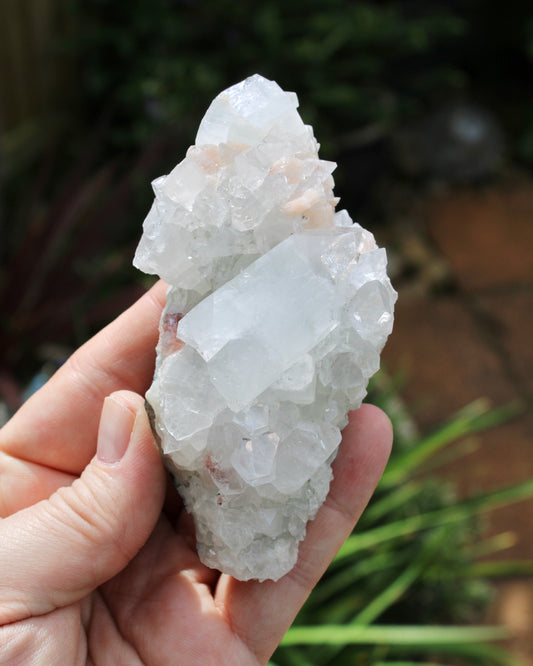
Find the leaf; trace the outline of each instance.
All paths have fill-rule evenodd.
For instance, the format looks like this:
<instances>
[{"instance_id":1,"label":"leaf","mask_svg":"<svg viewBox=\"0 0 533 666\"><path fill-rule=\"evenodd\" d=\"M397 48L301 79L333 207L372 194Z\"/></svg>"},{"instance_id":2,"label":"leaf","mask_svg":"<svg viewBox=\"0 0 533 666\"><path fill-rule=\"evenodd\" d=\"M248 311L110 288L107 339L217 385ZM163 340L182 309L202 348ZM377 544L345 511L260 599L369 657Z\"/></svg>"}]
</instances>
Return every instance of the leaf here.
<instances>
[{"instance_id":1,"label":"leaf","mask_svg":"<svg viewBox=\"0 0 533 666\"><path fill-rule=\"evenodd\" d=\"M533 478L520 484L502 489L474 496L453 506L413 516L357 534L350 536L342 546L333 562L333 566L347 557L360 550L371 547L388 540L411 534L418 531L447 523L467 520L479 513L526 499L533 496Z\"/></svg>"},{"instance_id":2,"label":"leaf","mask_svg":"<svg viewBox=\"0 0 533 666\"><path fill-rule=\"evenodd\" d=\"M491 411L487 399L478 399L460 411L447 423L441 427L431 435L424 438L411 449L391 460L384 473L380 483L380 487L389 487L400 483L409 476L426 460L449 444L463 436L484 430L506 421L516 414L520 410L515 402Z\"/></svg>"},{"instance_id":3,"label":"leaf","mask_svg":"<svg viewBox=\"0 0 533 666\"><path fill-rule=\"evenodd\" d=\"M456 646L464 644L502 640L509 637L508 631L502 627L492 626L481 626L461 627L385 625L373 626L349 625L323 625L319 626L293 626L286 634L282 640L281 645L285 646L298 645L328 645L343 646L353 644L369 644L382 645L439 648L449 645Z\"/></svg>"}]
</instances>

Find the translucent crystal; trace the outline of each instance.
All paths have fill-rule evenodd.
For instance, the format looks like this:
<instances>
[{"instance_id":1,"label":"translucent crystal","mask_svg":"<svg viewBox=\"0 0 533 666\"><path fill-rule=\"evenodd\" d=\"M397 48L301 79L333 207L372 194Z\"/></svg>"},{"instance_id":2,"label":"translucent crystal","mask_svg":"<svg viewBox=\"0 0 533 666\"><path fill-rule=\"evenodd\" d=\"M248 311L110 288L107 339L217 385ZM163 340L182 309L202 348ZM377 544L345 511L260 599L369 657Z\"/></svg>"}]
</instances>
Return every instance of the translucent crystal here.
<instances>
[{"instance_id":1,"label":"translucent crystal","mask_svg":"<svg viewBox=\"0 0 533 666\"><path fill-rule=\"evenodd\" d=\"M241 579L278 579L292 568L308 521L314 517L328 492L331 470L349 410L360 406L369 378L379 367L379 353L391 331L396 294L387 276L385 251L377 247L372 234L352 222L346 210L335 213L332 172L335 164L318 159L318 144L298 114L296 94L284 92L276 83L255 75L221 93L212 103L200 125L195 145L169 175L154 181L155 202L144 223L144 232L135 256L135 266L168 280L167 304L162 315L154 381L146 396L161 449L186 507L194 515L199 555L204 563Z\"/></svg>"}]
</instances>

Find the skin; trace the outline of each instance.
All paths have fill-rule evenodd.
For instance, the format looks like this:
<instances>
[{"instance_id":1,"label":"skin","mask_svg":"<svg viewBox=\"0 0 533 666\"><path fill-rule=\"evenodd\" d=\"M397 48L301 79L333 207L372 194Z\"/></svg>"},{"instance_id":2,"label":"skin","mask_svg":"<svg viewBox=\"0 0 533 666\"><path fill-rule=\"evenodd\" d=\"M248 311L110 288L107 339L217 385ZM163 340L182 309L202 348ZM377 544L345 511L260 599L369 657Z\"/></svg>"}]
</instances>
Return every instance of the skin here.
<instances>
[{"instance_id":1,"label":"skin","mask_svg":"<svg viewBox=\"0 0 533 666\"><path fill-rule=\"evenodd\" d=\"M143 394L151 381L159 319L164 302L165 284L159 283L121 316L78 350L47 384L22 407L0 433L0 664L121 664L231 666L253 666L266 663L308 595L362 513L384 469L392 441L390 422L380 410L367 404L351 414L334 467L334 479L329 494L300 547L298 563L292 571L277 582L241 582L203 566L195 554L193 525L169 484L144 411ZM105 462L97 449L98 427L104 398L110 395L133 425L126 452L119 461Z\"/></svg>"}]
</instances>

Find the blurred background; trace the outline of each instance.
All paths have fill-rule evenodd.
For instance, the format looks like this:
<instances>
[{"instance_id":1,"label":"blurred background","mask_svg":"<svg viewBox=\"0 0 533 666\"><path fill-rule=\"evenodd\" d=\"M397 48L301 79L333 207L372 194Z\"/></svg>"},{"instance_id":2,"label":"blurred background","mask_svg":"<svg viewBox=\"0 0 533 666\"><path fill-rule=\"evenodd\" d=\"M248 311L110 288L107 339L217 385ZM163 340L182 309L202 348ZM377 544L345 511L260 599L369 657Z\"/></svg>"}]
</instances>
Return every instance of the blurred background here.
<instances>
[{"instance_id":1,"label":"blurred background","mask_svg":"<svg viewBox=\"0 0 533 666\"><path fill-rule=\"evenodd\" d=\"M356 584L362 593L343 600L338 582L316 616L311 609L298 622L392 623L468 625L487 622L506 626L511 638L504 643L524 664L533 664L533 488L533 85L533 8L530 3L510 0L503 5L486 0L350 2L346 0L235 1L223 0L131 0L0 0L0 420L4 420L55 371L70 352L134 301L151 282L132 268L131 260L152 195L149 183L181 160L211 99L227 86L257 72L298 93L303 120L314 126L323 158L339 162L335 175L340 203L388 249L391 279L399 292L396 328L384 352L384 367L369 397L385 407L397 425L397 459L378 499L383 507L362 529L374 529L428 512L464 507L472 496L496 511L469 519L437 538L430 531L407 532L403 542L391 541L384 551L364 549L360 558L399 557L386 578ZM279 648L275 664L398 663L396 655L350 644L333 651ZM506 663L500 653L471 651L447 656L448 663ZM379 595L389 600L379 613L360 614ZM411 580L405 567L420 551L426 553ZM433 659L433 652L414 651L409 664ZM437 552L457 555L437 565ZM509 496L493 495L501 487L516 489ZM486 548L472 555L482 533ZM405 498L407 483L415 483L408 502ZM430 472L437 451L440 467ZM453 581L442 572L457 572Z\"/></svg>"}]
</instances>

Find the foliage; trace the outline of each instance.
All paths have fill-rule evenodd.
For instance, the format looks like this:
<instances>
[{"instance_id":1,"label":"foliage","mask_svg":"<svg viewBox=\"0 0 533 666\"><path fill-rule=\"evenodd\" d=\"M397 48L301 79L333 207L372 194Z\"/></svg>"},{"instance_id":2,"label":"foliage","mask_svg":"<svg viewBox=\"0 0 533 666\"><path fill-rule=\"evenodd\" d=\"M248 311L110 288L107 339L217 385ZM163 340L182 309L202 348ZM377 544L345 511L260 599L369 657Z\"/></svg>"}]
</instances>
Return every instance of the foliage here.
<instances>
[{"instance_id":1,"label":"foliage","mask_svg":"<svg viewBox=\"0 0 533 666\"><path fill-rule=\"evenodd\" d=\"M505 631L498 627L474 626L491 595L490 579L507 576L533 576L533 562L481 560L513 544L513 537L509 533L486 538L479 515L496 507L533 496L533 481L458 501L450 487L437 479L420 474L421 466L440 453L453 451L456 456L468 450L461 437L486 428L510 416L512 408L490 411L484 401L476 401L431 435L415 440L399 436L395 452L373 499L353 535L347 540L322 580L315 589L273 658L275 666L341 666L345 664L405 666L428 662L441 664L445 661L489 665L509 665L515 663L509 654L493 642L506 637ZM390 413L387 391L379 390L373 397ZM397 424L396 433L402 433L401 424Z\"/></svg>"},{"instance_id":2,"label":"foliage","mask_svg":"<svg viewBox=\"0 0 533 666\"><path fill-rule=\"evenodd\" d=\"M149 207L151 196L149 181L160 173L160 164L172 144L168 135L154 139L138 154L128 160L118 159L101 161L101 137L106 127L96 127L86 140L78 158L69 164L57 166L61 146L51 145L41 164L6 197L9 207L0 248L0 310L9 315L0 319L0 345L3 353L0 368L0 396L12 410L17 408L23 398L23 387L45 362L53 366L139 297L143 291L138 273L135 284L131 262L143 214Z\"/></svg>"},{"instance_id":3,"label":"foliage","mask_svg":"<svg viewBox=\"0 0 533 666\"><path fill-rule=\"evenodd\" d=\"M161 0L121 3L110 0L61 0L71 15L55 54L71 60L83 123L75 129L75 109L69 136L55 134L48 126L36 124L30 135L19 130L1 139L7 159L2 176L26 151L25 146L39 146L39 166L3 183L7 195L0 221L0 307L11 316L0 324L0 342L4 348L8 375L25 358L24 378L37 368L36 348L50 341L76 346L104 320L103 304L132 277L128 267L140 221L148 208L149 180L169 170L193 139L198 122L211 98L228 85L256 71L276 79L287 89L298 91L305 120L316 125L323 146L322 157L335 157L341 140L349 147L351 131L371 127L379 134L431 102L475 82L508 56L508 50L489 51L498 28L508 42L511 29L523 22L515 52L531 55L531 25L515 7L502 24L499 11L485 6L486 0L438 3L386 1L353 3L349 0L244 1L237 4L228 0ZM357 153L356 164L343 157L336 178L346 205L352 192L368 191L367 178L374 167ZM521 155L530 161L533 132L528 129L521 139ZM100 308L100 316L84 316L93 306ZM118 305L104 310L109 318L119 312ZM502 86L508 77L501 75L497 85Z\"/></svg>"},{"instance_id":4,"label":"foliage","mask_svg":"<svg viewBox=\"0 0 533 666\"><path fill-rule=\"evenodd\" d=\"M337 135L372 122L387 126L399 115L422 102L430 79L435 85L456 80L454 70L431 59L445 43L452 43L463 29L462 21L446 10L405 9L398 3L353 3L346 0L240 3L218 0L207 2L159 0L119 3L109 0L63 1L70 9L69 29L55 51L71 58L78 73L79 108L84 111L84 124L66 136L36 125L36 132L17 142L18 132L5 137L4 146L12 144L10 163L25 152L19 143L35 144L35 136L40 136L39 164L4 181L6 215L0 221L0 307L10 315L0 322L0 341L5 356L0 373L0 389L7 384L20 395L20 385L38 370L47 343L76 347L100 325L120 312L138 291L131 286L132 272L128 267L150 197L148 182L170 169L194 138L194 131L211 98L224 87L256 71L276 79L287 89L298 91L306 121L319 124L321 141L334 150Z\"/></svg>"},{"instance_id":5,"label":"foliage","mask_svg":"<svg viewBox=\"0 0 533 666\"><path fill-rule=\"evenodd\" d=\"M528 104L526 108L526 116L524 124L525 126L521 133L519 144L519 155L529 166L533 165L533 102L529 95ZM525 25L525 51L531 66L533 67L533 18L530 18Z\"/></svg>"},{"instance_id":6,"label":"foliage","mask_svg":"<svg viewBox=\"0 0 533 666\"><path fill-rule=\"evenodd\" d=\"M441 6L426 7L423 3L376 3L341 0L295 0L287 4L274 0L233 2L229 0L191 1L153 0L149 2L118 3L111 0L95 0L85 3L71 3L81 28L71 48L81 57L81 82L91 116L111 100L120 120L113 139L122 145L143 140L161 122L175 122L189 131L188 143L192 142L194 129L210 100L221 90L256 71L279 82L285 89L298 91L305 122L319 123L321 141L330 149L334 149L339 135L372 123L388 127L401 115L417 109L435 94L464 84L463 73L446 58L465 31L465 24L459 15Z\"/></svg>"}]
</instances>

